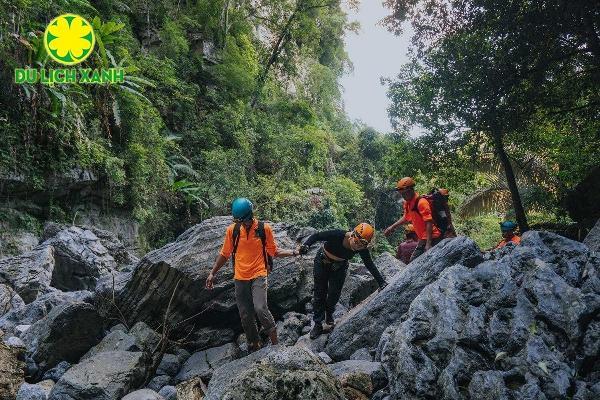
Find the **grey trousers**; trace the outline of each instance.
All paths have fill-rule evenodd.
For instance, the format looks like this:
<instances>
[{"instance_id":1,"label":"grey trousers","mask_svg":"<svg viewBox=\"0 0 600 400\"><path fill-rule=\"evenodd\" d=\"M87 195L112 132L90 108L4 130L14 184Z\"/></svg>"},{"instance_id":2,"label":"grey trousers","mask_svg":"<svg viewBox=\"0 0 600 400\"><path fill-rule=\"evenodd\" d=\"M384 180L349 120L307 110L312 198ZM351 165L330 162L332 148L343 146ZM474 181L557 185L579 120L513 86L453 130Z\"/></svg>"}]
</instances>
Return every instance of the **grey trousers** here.
<instances>
[{"instance_id":1,"label":"grey trousers","mask_svg":"<svg viewBox=\"0 0 600 400\"><path fill-rule=\"evenodd\" d=\"M256 317L257 315L263 329L267 333L271 333L276 327L274 319L268 308L267 299L267 277L259 277L252 280L245 281L239 280L234 280L236 302L238 308L242 326L247 338L248 343L257 343L259 340L259 335L256 323Z\"/></svg>"}]
</instances>

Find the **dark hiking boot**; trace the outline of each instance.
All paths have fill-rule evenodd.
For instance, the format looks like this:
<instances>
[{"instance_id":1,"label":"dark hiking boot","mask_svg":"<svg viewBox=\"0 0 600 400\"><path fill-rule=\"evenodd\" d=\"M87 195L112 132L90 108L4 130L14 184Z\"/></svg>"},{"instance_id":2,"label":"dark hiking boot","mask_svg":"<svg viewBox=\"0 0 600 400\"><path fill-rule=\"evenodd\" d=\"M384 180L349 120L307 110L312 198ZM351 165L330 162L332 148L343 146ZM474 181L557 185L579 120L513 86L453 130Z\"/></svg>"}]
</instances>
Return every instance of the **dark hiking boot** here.
<instances>
[{"instance_id":1,"label":"dark hiking boot","mask_svg":"<svg viewBox=\"0 0 600 400\"><path fill-rule=\"evenodd\" d=\"M309 334L310 339L313 340L320 336L323 332L323 330L322 323L315 323Z\"/></svg>"},{"instance_id":2,"label":"dark hiking boot","mask_svg":"<svg viewBox=\"0 0 600 400\"><path fill-rule=\"evenodd\" d=\"M325 316L325 322L326 324L331 326L332 328L335 325L334 318L332 314L326 313Z\"/></svg>"}]
</instances>

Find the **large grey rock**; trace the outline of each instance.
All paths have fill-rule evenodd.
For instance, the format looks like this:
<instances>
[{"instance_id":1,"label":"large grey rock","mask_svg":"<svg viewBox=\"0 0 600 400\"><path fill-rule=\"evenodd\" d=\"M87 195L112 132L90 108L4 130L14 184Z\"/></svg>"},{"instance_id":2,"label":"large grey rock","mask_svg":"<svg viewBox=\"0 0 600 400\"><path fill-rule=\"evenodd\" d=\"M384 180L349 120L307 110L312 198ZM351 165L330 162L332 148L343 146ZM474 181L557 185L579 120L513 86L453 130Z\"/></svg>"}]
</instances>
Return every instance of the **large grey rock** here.
<instances>
[{"instance_id":1,"label":"large grey rock","mask_svg":"<svg viewBox=\"0 0 600 400\"><path fill-rule=\"evenodd\" d=\"M53 289L48 293L40 296L34 301L22 307L17 307L0 318L0 328L7 334L18 336L22 336L22 333L17 330L18 325L31 325L45 317L49 314L52 309L60 305L81 301L90 301L92 293L88 291L68 292L63 292Z\"/></svg>"},{"instance_id":2,"label":"large grey rock","mask_svg":"<svg viewBox=\"0 0 600 400\"><path fill-rule=\"evenodd\" d=\"M135 268L131 279L122 291L119 300L121 312L132 321L143 320L153 326L158 326L163 322L164 314L176 287L177 287L171 306L169 319L178 333L185 335L192 330L201 327L209 327L220 328L233 326L239 329L239 319L235 302L231 266L225 266L216 277L216 285L212 291L204 288L206 278L221 247L227 226L232 223L231 217L216 217L207 220L187 230L172 243L146 254ZM269 304L272 311L276 316L292 310L300 309L311 298L312 288L312 260L304 258L276 258L274 270L269 277ZM292 248L295 244L294 239L288 235L285 224L272 224L275 238L280 248ZM214 342L207 345L214 346Z\"/></svg>"},{"instance_id":3,"label":"large grey rock","mask_svg":"<svg viewBox=\"0 0 600 400\"><path fill-rule=\"evenodd\" d=\"M130 393L121 399L124 400L164 400L164 398L156 392L150 389L141 389Z\"/></svg>"},{"instance_id":4,"label":"large grey rock","mask_svg":"<svg viewBox=\"0 0 600 400\"><path fill-rule=\"evenodd\" d=\"M158 375L163 375L174 376L180 371L181 363L177 355L171 354L164 354L158 367L156 373Z\"/></svg>"},{"instance_id":5,"label":"large grey rock","mask_svg":"<svg viewBox=\"0 0 600 400\"><path fill-rule=\"evenodd\" d=\"M392 398L414 399L427 398L515 399L566 398L577 387L582 397L598 378L596 339L598 316L600 309L600 293L585 285L590 278L583 273L590 268L596 269L599 263L584 245L556 235L542 232L526 232L520 245L498 260L485 261L474 268L456 265L444 270L437 280L424 288L411 304L403 322L390 326L379 345L381 358L389 379L389 390ZM590 347L587 351L586 338L589 334Z\"/></svg>"},{"instance_id":6,"label":"large grey rock","mask_svg":"<svg viewBox=\"0 0 600 400\"><path fill-rule=\"evenodd\" d=\"M21 297L17 293L16 291L9 286L5 284L0 284L0 317L4 315L13 310L24 308L25 304Z\"/></svg>"},{"instance_id":7,"label":"large grey rock","mask_svg":"<svg viewBox=\"0 0 600 400\"><path fill-rule=\"evenodd\" d=\"M58 381L71 366L70 362L62 361L53 368L49 370L44 373L43 378L45 380L51 380L54 382Z\"/></svg>"},{"instance_id":8,"label":"large grey rock","mask_svg":"<svg viewBox=\"0 0 600 400\"><path fill-rule=\"evenodd\" d=\"M76 400L84 398L88 399L119 400L126 394L143 383L148 362L144 353L134 352L115 351L99 353L77 364L67 371L56 384L52 390L50 398L54 400Z\"/></svg>"},{"instance_id":9,"label":"large grey rock","mask_svg":"<svg viewBox=\"0 0 600 400\"><path fill-rule=\"evenodd\" d=\"M33 384L23 383L19 389L17 395L16 400L46 400L53 386L53 381L45 381L37 384Z\"/></svg>"},{"instance_id":10,"label":"large grey rock","mask_svg":"<svg viewBox=\"0 0 600 400\"><path fill-rule=\"evenodd\" d=\"M283 321L279 321L277 324L277 330L279 342L282 344L290 346L295 344L302 333L302 330L305 326L310 325L310 319L304 314L293 312L288 312L283 317Z\"/></svg>"},{"instance_id":11,"label":"large grey rock","mask_svg":"<svg viewBox=\"0 0 600 400\"><path fill-rule=\"evenodd\" d=\"M79 358L100 340L103 328L103 322L96 310L92 305L82 302L75 302L56 307L44 318L32 325L30 329L23 335L23 339L27 346L32 359L38 364L40 374L53 367L61 361L77 362Z\"/></svg>"},{"instance_id":12,"label":"large grey rock","mask_svg":"<svg viewBox=\"0 0 600 400\"><path fill-rule=\"evenodd\" d=\"M297 347L270 346L243 358L228 363L216 370L209 384L205 400L255 400L267 398L286 399L344 399L340 384L318 357L307 350Z\"/></svg>"},{"instance_id":13,"label":"large grey rock","mask_svg":"<svg viewBox=\"0 0 600 400\"><path fill-rule=\"evenodd\" d=\"M375 347L386 327L399 320L402 315L407 311L411 303L424 287L435 280L443 270L455 264L460 264L470 267L477 265L482 259L481 253L477 246L471 239L464 237L458 237L453 239L446 239L413 262L406 268L394 277L383 291L375 293L361 304L353 309L339 321L331 334L325 351L335 360L349 359L352 354L357 350L364 347Z\"/></svg>"},{"instance_id":14,"label":"large grey rock","mask_svg":"<svg viewBox=\"0 0 600 400\"><path fill-rule=\"evenodd\" d=\"M593 251L600 252L600 218L594 226L586 236L583 242L589 249Z\"/></svg>"},{"instance_id":15,"label":"large grey rock","mask_svg":"<svg viewBox=\"0 0 600 400\"><path fill-rule=\"evenodd\" d=\"M215 369L235 359L240 355L240 351L238 347L235 343L230 343L222 346L205 350L192 354L182 367L175 378L175 382L179 383L199 376L205 382L211 378Z\"/></svg>"},{"instance_id":16,"label":"large grey rock","mask_svg":"<svg viewBox=\"0 0 600 400\"><path fill-rule=\"evenodd\" d=\"M360 303L379 288L378 284L363 264L357 264L351 263L340 298L340 303L349 310ZM389 253L385 252L376 258L374 262L378 269L388 282L398 273L405 269L406 265L397 259Z\"/></svg>"},{"instance_id":17,"label":"large grey rock","mask_svg":"<svg viewBox=\"0 0 600 400\"><path fill-rule=\"evenodd\" d=\"M81 360L89 358L99 353L109 351L123 351L138 352L143 350L137 339L133 336L123 331L117 330L118 331L111 332L102 339L102 341L92 348L80 358Z\"/></svg>"},{"instance_id":18,"label":"large grey rock","mask_svg":"<svg viewBox=\"0 0 600 400\"><path fill-rule=\"evenodd\" d=\"M43 245L51 245L54 249L55 264L51 284L54 287L64 291L85 290L94 290L97 281L102 275L108 274L117 268L117 263L98 237L90 229L83 229L75 226L71 226L57 231L60 226L53 224L47 224L43 239Z\"/></svg>"},{"instance_id":19,"label":"large grey rock","mask_svg":"<svg viewBox=\"0 0 600 400\"><path fill-rule=\"evenodd\" d=\"M23 348L10 347L0 341L0 400L11 400L15 399L20 386L24 383L24 375L23 371L24 365L22 361Z\"/></svg>"},{"instance_id":20,"label":"large grey rock","mask_svg":"<svg viewBox=\"0 0 600 400\"><path fill-rule=\"evenodd\" d=\"M140 346L143 350L149 353L154 353L156 350L161 340L161 336L157 332L152 329L145 323L140 321L133 326L129 332L129 334L135 338Z\"/></svg>"},{"instance_id":21,"label":"large grey rock","mask_svg":"<svg viewBox=\"0 0 600 400\"><path fill-rule=\"evenodd\" d=\"M236 335L234 330L230 328L220 327L203 327L198 329L194 329L190 334L186 335L184 343L185 349L191 352L194 352L208 348L220 346L233 341ZM235 324L232 320L228 322Z\"/></svg>"},{"instance_id":22,"label":"large grey rock","mask_svg":"<svg viewBox=\"0 0 600 400\"><path fill-rule=\"evenodd\" d=\"M158 392L165 386L169 385L170 381L171 381L171 377L166 375L157 375L150 381L147 387L148 388Z\"/></svg>"},{"instance_id":23,"label":"large grey rock","mask_svg":"<svg viewBox=\"0 0 600 400\"><path fill-rule=\"evenodd\" d=\"M13 288L26 303L32 302L41 294L48 293L53 273L55 267L54 248L48 245L40 245L30 251L18 256L0 259L0 282Z\"/></svg>"}]
</instances>

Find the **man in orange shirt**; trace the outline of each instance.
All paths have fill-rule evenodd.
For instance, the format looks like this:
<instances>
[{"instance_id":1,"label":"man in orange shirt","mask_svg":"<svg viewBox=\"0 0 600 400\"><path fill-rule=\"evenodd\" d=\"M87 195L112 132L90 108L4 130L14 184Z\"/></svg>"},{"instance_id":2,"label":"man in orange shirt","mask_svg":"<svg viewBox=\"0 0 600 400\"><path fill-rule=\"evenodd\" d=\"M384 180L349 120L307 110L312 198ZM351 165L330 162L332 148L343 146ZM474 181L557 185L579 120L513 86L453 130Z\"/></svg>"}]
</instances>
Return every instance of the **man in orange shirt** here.
<instances>
[{"instance_id":1,"label":"man in orange shirt","mask_svg":"<svg viewBox=\"0 0 600 400\"><path fill-rule=\"evenodd\" d=\"M401 224L412 223L416 234L420 241L409 260L412 261L438 243L443 239L440 231L433 222L432 211L428 200L420 197L418 193L414 190L415 182L411 177L405 177L397 182L396 189L401 195L405 201L403 206L404 210L403 217L387 228L383 233L387 236L391 235Z\"/></svg>"},{"instance_id":2,"label":"man in orange shirt","mask_svg":"<svg viewBox=\"0 0 600 400\"><path fill-rule=\"evenodd\" d=\"M518 245L522 239L518 236L514 232L517 226L514 222L510 221L505 221L500 223L501 232L504 239L495 247L496 250L505 246L509 243L513 243L514 245Z\"/></svg>"},{"instance_id":3,"label":"man in orange shirt","mask_svg":"<svg viewBox=\"0 0 600 400\"><path fill-rule=\"evenodd\" d=\"M273 345L278 343L276 327L273 317L268 308L267 297L267 276L271 269L272 257L298 256L297 251L277 249L271 226L254 218L253 213L253 205L247 198L237 198L232 205L232 211L234 222L227 229L222 248L206 281L206 289L212 289L214 285L214 276L231 256L234 269L234 276L235 296L243 328L248 342L250 352L260 349L259 335L255 317L257 315L263 329L268 335Z\"/></svg>"}]
</instances>

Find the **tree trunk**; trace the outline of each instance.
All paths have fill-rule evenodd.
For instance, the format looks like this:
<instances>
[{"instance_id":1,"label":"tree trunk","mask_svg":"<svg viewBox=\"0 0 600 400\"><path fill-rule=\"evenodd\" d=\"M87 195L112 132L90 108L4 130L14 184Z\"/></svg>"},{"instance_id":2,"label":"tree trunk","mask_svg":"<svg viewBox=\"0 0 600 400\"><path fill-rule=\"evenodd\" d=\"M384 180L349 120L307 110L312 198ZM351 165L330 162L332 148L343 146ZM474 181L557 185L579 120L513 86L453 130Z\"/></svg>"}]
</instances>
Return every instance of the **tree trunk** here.
<instances>
[{"instance_id":1,"label":"tree trunk","mask_svg":"<svg viewBox=\"0 0 600 400\"><path fill-rule=\"evenodd\" d=\"M502 134L499 129L492 129L492 136L495 148L505 173L515 212L516 219L520 229L521 233L528 231L529 227L518 189L513 169L506 152L504 148Z\"/></svg>"}]
</instances>

